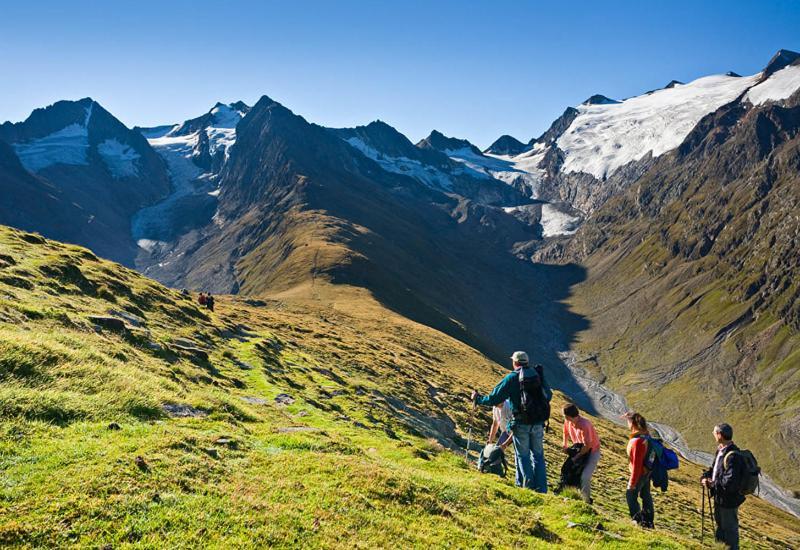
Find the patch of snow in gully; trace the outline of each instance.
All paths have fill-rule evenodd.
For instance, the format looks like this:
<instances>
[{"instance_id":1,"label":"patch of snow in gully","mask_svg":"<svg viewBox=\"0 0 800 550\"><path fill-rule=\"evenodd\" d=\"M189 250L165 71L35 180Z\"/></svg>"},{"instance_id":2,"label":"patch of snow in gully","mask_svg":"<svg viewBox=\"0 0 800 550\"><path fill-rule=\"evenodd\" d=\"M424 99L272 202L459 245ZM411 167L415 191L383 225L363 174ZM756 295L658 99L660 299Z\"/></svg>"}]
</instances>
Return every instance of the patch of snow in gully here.
<instances>
[{"instance_id":1,"label":"patch of snow in gully","mask_svg":"<svg viewBox=\"0 0 800 550\"><path fill-rule=\"evenodd\" d=\"M169 220L169 212L178 200L193 193L194 189L193 182L201 176L202 170L192 162L192 153L198 141L197 132L187 136L172 136L168 133L160 137L149 138L148 142L166 161L173 189L172 194L165 200L155 205L143 209L136 213L132 221L131 230L134 238L139 246L148 251L152 251L157 240L150 238L155 234L160 234Z\"/></svg>"},{"instance_id":2,"label":"patch of snow in gully","mask_svg":"<svg viewBox=\"0 0 800 550\"><path fill-rule=\"evenodd\" d=\"M121 178L135 176L139 173L135 161L141 157L133 148L114 139L104 140L96 149L115 178Z\"/></svg>"},{"instance_id":3,"label":"patch of snow in gully","mask_svg":"<svg viewBox=\"0 0 800 550\"><path fill-rule=\"evenodd\" d=\"M209 139L209 147L211 155L215 155L218 150L223 149L225 153L225 157L227 160L229 148L236 142L236 125L246 114L225 105L217 105L211 112L213 119L212 124L205 130Z\"/></svg>"},{"instance_id":4,"label":"patch of snow in gully","mask_svg":"<svg viewBox=\"0 0 800 550\"><path fill-rule=\"evenodd\" d=\"M556 207L550 204L543 204L541 217L542 235L548 237L563 235L570 235L575 233L580 225L581 219L570 215L561 211Z\"/></svg>"}]
</instances>

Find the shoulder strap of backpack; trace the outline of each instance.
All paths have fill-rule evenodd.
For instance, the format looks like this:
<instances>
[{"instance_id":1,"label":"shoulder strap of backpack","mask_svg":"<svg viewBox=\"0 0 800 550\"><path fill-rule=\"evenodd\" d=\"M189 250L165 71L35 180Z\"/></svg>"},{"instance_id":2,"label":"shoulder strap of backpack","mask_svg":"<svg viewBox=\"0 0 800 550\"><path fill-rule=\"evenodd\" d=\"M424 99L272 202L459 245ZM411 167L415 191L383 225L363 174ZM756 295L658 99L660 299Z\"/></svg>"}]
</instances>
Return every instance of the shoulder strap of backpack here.
<instances>
[{"instance_id":1,"label":"shoulder strap of backpack","mask_svg":"<svg viewBox=\"0 0 800 550\"><path fill-rule=\"evenodd\" d=\"M635 437L643 440L645 445L644 461L645 465L650 461L650 455L652 448L650 435L646 434L640 434Z\"/></svg>"},{"instance_id":2,"label":"shoulder strap of backpack","mask_svg":"<svg viewBox=\"0 0 800 550\"><path fill-rule=\"evenodd\" d=\"M735 450L730 450L724 455L723 460L723 469L727 469L729 467L730 461L732 456L739 453Z\"/></svg>"}]
</instances>

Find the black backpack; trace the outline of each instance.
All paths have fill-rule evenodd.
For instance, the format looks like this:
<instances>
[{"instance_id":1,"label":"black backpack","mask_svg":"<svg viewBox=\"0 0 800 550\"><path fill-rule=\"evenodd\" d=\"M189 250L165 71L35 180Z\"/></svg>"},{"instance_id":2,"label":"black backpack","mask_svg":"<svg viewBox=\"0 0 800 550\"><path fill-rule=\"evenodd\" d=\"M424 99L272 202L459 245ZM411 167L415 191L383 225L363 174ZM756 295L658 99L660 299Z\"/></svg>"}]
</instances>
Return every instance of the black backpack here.
<instances>
[{"instance_id":1,"label":"black backpack","mask_svg":"<svg viewBox=\"0 0 800 550\"><path fill-rule=\"evenodd\" d=\"M583 447L583 443L575 443L567 451L567 457L561 467L560 481L555 491L558 494L564 487L580 487L581 483L581 476L591 453L586 453L576 462L572 460L580 451Z\"/></svg>"},{"instance_id":2,"label":"black backpack","mask_svg":"<svg viewBox=\"0 0 800 550\"><path fill-rule=\"evenodd\" d=\"M488 444L480 454L478 461L478 468L481 473L491 473L505 478L508 466L503 449L496 445Z\"/></svg>"},{"instance_id":3,"label":"black backpack","mask_svg":"<svg viewBox=\"0 0 800 550\"><path fill-rule=\"evenodd\" d=\"M735 454L739 455L743 462L744 467L742 473L741 483L739 492L743 495L750 495L760 491L760 482L759 478L761 470L754 455L748 450L735 450L727 453L723 458L723 468L727 469L731 458Z\"/></svg>"},{"instance_id":4,"label":"black backpack","mask_svg":"<svg viewBox=\"0 0 800 550\"><path fill-rule=\"evenodd\" d=\"M543 369L540 364L535 367L531 367L527 366L520 368L518 376L520 389L520 408L514 415L516 422L528 425L548 422L550 415L550 404L545 394L544 385Z\"/></svg>"}]
</instances>

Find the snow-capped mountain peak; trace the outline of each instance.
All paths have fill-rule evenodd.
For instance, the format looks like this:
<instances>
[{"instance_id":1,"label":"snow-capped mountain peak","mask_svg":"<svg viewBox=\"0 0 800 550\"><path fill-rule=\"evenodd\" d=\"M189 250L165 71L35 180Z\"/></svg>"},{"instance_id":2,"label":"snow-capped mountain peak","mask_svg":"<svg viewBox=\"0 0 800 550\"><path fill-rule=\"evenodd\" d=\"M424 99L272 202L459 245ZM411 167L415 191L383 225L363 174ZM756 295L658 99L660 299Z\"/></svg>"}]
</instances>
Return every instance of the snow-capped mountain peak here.
<instances>
[{"instance_id":1,"label":"snow-capped mountain peak","mask_svg":"<svg viewBox=\"0 0 800 550\"><path fill-rule=\"evenodd\" d=\"M788 98L796 92L800 87L800 64L794 64L785 67L775 72L765 80L750 89L745 96L745 100L749 101L754 105L760 105L772 101L780 101Z\"/></svg>"},{"instance_id":2,"label":"snow-capped mountain peak","mask_svg":"<svg viewBox=\"0 0 800 550\"><path fill-rule=\"evenodd\" d=\"M162 155L173 156L177 154L191 161L199 170L218 174L236 140L236 126L251 108L240 101L231 104L216 103L206 114L179 124L138 129ZM182 178L195 170L187 166L180 170Z\"/></svg>"},{"instance_id":3,"label":"snow-capped mountain peak","mask_svg":"<svg viewBox=\"0 0 800 550\"><path fill-rule=\"evenodd\" d=\"M621 103L619 101L609 98L601 94L594 94L584 101L581 105L601 105Z\"/></svg>"},{"instance_id":4,"label":"snow-capped mountain peak","mask_svg":"<svg viewBox=\"0 0 800 550\"><path fill-rule=\"evenodd\" d=\"M601 180L621 166L640 159L650 152L655 157L678 146L702 117L735 99L761 78L758 74L748 77L733 77L718 75L699 78L687 84L673 86L615 103L583 104L578 107L578 114L564 133L557 139L556 144L564 154L563 172L585 172Z\"/></svg>"},{"instance_id":5,"label":"snow-capped mountain peak","mask_svg":"<svg viewBox=\"0 0 800 550\"><path fill-rule=\"evenodd\" d=\"M218 103L210 110L212 126L218 128L235 128L238 123L249 111L249 107L240 102L229 104Z\"/></svg>"},{"instance_id":6,"label":"snow-capped mountain peak","mask_svg":"<svg viewBox=\"0 0 800 550\"><path fill-rule=\"evenodd\" d=\"M781 49L771 58L763 72L765 78L767 78L776 72L796 62L800 57L800 53L785 49Z\"/></svg>"}]
</instances>

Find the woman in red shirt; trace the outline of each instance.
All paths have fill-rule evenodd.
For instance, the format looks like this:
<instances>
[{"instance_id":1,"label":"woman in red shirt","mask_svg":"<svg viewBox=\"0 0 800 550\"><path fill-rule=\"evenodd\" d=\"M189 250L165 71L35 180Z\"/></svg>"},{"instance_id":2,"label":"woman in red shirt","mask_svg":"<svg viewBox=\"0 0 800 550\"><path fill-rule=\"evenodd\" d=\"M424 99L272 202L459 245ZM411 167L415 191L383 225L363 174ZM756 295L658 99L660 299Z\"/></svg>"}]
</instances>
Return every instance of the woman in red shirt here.
<instances>
[{"instance_id":1,"label":"woman in red shirt","mask_svg":"<svg viewBox=\"0 0 800 550\"><path fill-rule=\"evenodd\" d=\"M626 498L632 520L639 525L646 528L654 528L654 510L650 487L651 472L645 466L647 454L649 450L649 433L646 421L640 413L627 413L625 417L630 431L630 437L627 447L630 475L627 487ZM641 507L638 501L641 497Z\"/></svg>"}]
</instances>

